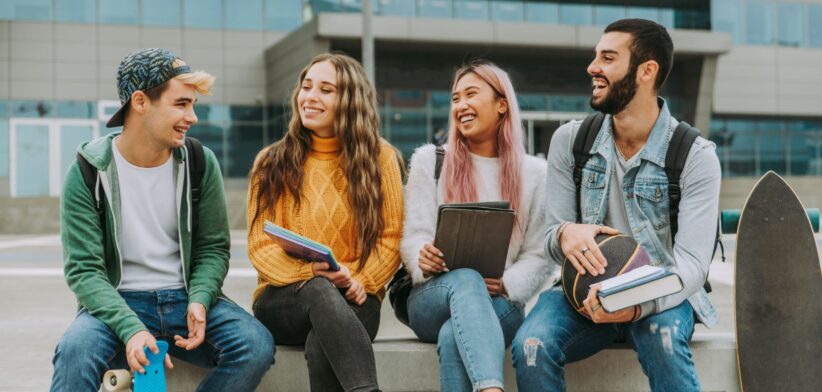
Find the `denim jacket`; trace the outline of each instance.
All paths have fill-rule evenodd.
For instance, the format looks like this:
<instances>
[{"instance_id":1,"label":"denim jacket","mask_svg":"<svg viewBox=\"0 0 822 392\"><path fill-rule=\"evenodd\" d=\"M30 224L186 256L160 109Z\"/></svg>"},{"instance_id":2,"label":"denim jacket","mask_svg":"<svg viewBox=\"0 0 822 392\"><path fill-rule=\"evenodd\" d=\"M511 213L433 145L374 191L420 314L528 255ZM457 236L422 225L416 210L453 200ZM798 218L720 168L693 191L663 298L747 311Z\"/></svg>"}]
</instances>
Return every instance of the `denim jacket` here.
<instances>
[{"instance_id":1,"label":"denim jacket","mask_svg":"<svg viewBox=\"0 0 822 392\"><path fill-rule=\"evenodd\" d=\"M665 102L660 98L661 111L646 144L639 154L640 163L626 172L623 181L623 193L631 234L650 255L653 263L679 274L685 288L680 292L641 305L643 317L675 307L687 298L702 323L710 327L717 323L717 315L703 287L711 261L717 220L720 178L719 162L712 143L699 137L690 151L681 179L682 197L680 202L679 227L676 244L672 247L668 200L668 185L664 166L668 143L678 122L672 118ZM572 151L573 141L581 122L575 121L560 127L553 138L548 157L546 252L560 265L565 259L555 236L556 229L563 221L576 221L575 187L572 176L574 161ZM591 150L593 154L582 171L581 198L580 205L583 223L603 224L606 216L611 175L615 161L615 149L610 114L605 120Z\"/></svg>"}]
</instances>

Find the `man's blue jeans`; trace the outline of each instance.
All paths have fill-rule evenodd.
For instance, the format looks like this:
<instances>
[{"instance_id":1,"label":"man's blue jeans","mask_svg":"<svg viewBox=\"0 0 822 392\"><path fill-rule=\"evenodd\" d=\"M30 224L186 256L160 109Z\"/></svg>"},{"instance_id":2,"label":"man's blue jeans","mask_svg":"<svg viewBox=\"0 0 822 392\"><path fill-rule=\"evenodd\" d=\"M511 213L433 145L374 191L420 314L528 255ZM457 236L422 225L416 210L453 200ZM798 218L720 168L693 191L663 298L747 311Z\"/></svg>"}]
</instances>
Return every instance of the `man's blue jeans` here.
<instances>
[{"instance_id":1,"label":"man's blue jeans","mask_svg":"<svg viewBox=\"0 0 822 392\"><path fill-rule=\"evenodd\" d=\"M472 269L458 269L440 275L413 289L409 297L409 316L411 327L417 336L424 342L437 342L440 361L441 391L475 391L493 387L504 388L503 375L503 364L506 346L510 344L517 329L522 324L524 317L523 308L499 296L491 297L481 275Z\"/></svg>"},{"instance_id":2,"label":"man's blue jeans","mask_svg":"<svg viewBox=\"0 0 822 392\"><path fill-rule=\"evenodd\" d=\"M640 363L653 391L699 391L700 387L692 359L689 344L694 328L694 318L692 306L686 301L676 307L632 323L595 324L578 313L570 306L561 290L554 289L543 292L514 339L512 351L519 391L565 391L564 364L581 360L602 350L616 341L623 340L632 345L637 353Z\"/></svg>"},{"instance_id":3,"label":"man's blue jeans","mask_svg":"<svg viewBox=\"0 0 822 392\"><path fill-rule=\"evenodd\" d=\"M184 289L120 293L129 306L157 339L168 342L170 356L201 367L213 368L198 387L197 391L253 391L273 362L275 347L269 331L247 312L232 302L220 299L209 309L207 316L205 341L191 352L175 346L173 335L188 336L186 316L188 304L188 296ZM99 391L103 373L109 369L128 369L124 353L124 345L111 329L84 309L79 314L58 343L53 361L54 371L51 390L72 392L83 391Z\"/></svg>"}]
</instances>

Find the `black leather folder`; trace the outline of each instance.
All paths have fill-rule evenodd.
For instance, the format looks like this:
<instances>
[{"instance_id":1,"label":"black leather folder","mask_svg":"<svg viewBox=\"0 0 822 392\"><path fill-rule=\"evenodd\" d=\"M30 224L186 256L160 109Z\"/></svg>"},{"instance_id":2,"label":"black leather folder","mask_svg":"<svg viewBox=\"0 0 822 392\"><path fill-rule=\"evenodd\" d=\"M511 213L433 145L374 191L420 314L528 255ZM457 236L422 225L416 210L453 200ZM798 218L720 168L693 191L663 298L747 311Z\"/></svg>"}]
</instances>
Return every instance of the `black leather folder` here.
<instances>
[{"instance_id":1,"label":"black leather folder","mask_svg":"<svg viewBox=\"0 0 822 392\"><path fill-rule=\"evenodd\" d=\"M515 219L515 213L510 207L510 202L493 202L445 204L439 206L436 234L433 245L443 252L447 267L451 270L462 268L470 268L479 272L483 277L498 279L502 277L505 268L507 253Z\"/></svg>"}]
</instances>

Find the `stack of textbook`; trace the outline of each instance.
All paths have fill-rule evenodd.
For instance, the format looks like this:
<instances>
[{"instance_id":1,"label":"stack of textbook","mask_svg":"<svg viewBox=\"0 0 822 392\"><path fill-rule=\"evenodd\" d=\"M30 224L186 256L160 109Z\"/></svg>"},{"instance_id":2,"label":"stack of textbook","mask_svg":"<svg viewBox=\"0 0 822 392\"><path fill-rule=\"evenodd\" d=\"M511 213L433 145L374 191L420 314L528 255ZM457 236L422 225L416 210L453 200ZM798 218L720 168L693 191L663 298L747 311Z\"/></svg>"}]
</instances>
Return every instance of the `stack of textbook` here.
<instances>
[{"instance_id":1,"label":"stack of textbook","mask_svg":"<svg viewBox=\"0 0 822 392\"><path fill-rule=\"evenodd\" d=\"M264 228L264 232L268 235L290 256L310 262L327 262L331 271L338 271L340 267L330 248L325 245L300 235L275 224L269 221L265 221Z\"/></svg>"},{"instance_id":2,"label":"stack of textbook","mask_svg":"<svg viewBox=\"0 0 822 392\"><path fill-rule=\"evenodd\" d=\"M683 285L678 275L659 267L646 265L631 271L600 282L600 287L598 295L603 308L608 312L612 312L682 291Z\"/></svg>"}]
</instances>

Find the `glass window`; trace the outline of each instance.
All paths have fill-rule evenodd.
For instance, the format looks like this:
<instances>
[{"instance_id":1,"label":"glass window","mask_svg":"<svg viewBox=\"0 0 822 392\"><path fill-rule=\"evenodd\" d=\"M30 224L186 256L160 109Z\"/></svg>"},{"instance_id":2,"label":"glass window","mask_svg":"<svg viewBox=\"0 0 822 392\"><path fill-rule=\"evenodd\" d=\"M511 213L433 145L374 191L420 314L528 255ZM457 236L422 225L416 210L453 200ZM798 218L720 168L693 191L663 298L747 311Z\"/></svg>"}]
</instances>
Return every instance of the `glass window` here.
<instances>
[{"instance_id":1,"label":"glass window","mask_svg":"<svg viewBox=\"0 0 822 392\"><path fill-rule=\"evenodd\" d=\"M617 20L626 18L626 11L625 7L617 6L594 6L594 24L602 26L606 26L611 23Z\"/></svg>"},{"instance_id":2,"label":"glass window","mask_svg":"<svg viewBox=\"0 0 822 392\"><path fill-rule=\"evenodd\" d=\"M559 12L561 24L578 25L592 25L592 6L588 5L570 4L561 4Z\"/></svg>"},{"instance_id":3,"label":"glass window","mask_svg":"<svg viewBox=\"0 0 822 392\"><path fill-rule=\"evenodd\" d=\"M778 6L778 45L798 47L803 44L804 26L804 15L803 11L804 5L796 3L780 3Z\"/></svg>"},{"instance_id":4,"label":"glass window","mask_svg":"<svg viewBox=\"0 0 822 392\"><path fill-rule=\"evenodd\" d=\"M684 29L699 29L710 30L710 15L706 10L700 9L676 9L673 14L674 20L673 28Z\"/></svg>"},{"instance_id":5,"label":"glass window","mask_svg":"<svg viewBox=\"0 0 822 392\"><path fill-rule=\"evenodd\" d=\"M790 151L790 174L795 175L822 175L822 127L820 123L816 121L786 121L786 126Z\"/></svg>"},{"instance_id":6,"label":"glass window","mask_svg":"<svg viewBox=\"0 0 822 392\"><path fill-rule=\"evenodd\" d=\"M97 117L96 103L92 102L72 101L59 101L55 103L56 107L56 117L63 118L92 119Z\"/></svg>"},{"instance_id":7,"label":"glass window","mask_svg":"<svg viewBox=\"0 0 822 392\"><path fill-rule=\"evenodd\" d=\"M0 121L0 177L9 177L9 162L10 158L9 153L9 121Z\"/></svg>"},{"instance_id":8,"label":"glass window","mask_svg":"<svg viewBox=\"0 0 822 392\"><path fill-rule=\"evenodd\" d=\"M450 0L419 0L419 16L423 17L440 18L451 18L453 14L452 1Z\"/></svg>"},{"instance_id":9,"label":"glass window","mask_svg":"<svg viewBox=\"0 0 822 392\"><path fill-rule=\"evenodd\" d=\"M260 30L262 27L262 0L234 0L226 2L225 13L225 26L227 29L240 30Z\"/></svg>"},{"instance_id":10,"label":"glass window","mask_svg":"<svg viewBox=\"0 0 822 392\"><path fill-rule=\"evenodd\" d=\"M430 91L430 105L433 110L444 110L446 111L450 110L451 100L451 93L446 91Z\"/></svg>"},{"instance_id":11,"label":"glass window","mask_svg":"<svg viewBox=\"0 0 822 392\"><path fill-rule=\"evenodd\" d=\"M390 141L392 145L399 149L405 157L410 157L416 147L428 142L428 123L426 113L418 111L392 111L390 115L388 124Z\"/></svg>"},{"instance_id":12,"label":"glass window","mask_svg":"<svg viewBox=\"0 0 822 392\"><path fill-rule=\"evenodd\" d=\"M489 20L488 9L488 2L481 0L455 0L454 3L456 13L456 17L462 19Z\"/></svg>"},{"instance_id":13,"label":"glass window","mask_svg":"<svg viewBox=\"0 0 822 392\"><path fill-rule=\"evenodd\" d=\"M710 130L710 140L716 144L716 152L721 164L723 178L729 176L730 158L730 145L733 138L733 134L728 129L726 125L726 121L715 118L711 120Z\"/></svg>"},{"instance_id":14,"label":"glass window","mask_svg":"<svg viewBox=\"0 0 822 392\"><path fill-rule=\"evenodd\" d=\"M590 98L589 96L573 95L561 95L557 96L551 96L551 109L556 111L579 112L587 112L591 111L590 104L589 105Z\"/></svg>"},{"instance_id":15,"label":"glass window","mask_svg":"<svg viewBox=\"0 0 822 392\"><path fill-rule=\"evenodd\" d=\"M416 13L416 1L398 0L379 0L379 12L383 15L389 15L413 17Z\"/></svg>"},{"instance_id":16,"label":"glass window","mask_svg":"<svg viewBox=\"0 0 822 392\"><path fill-rule=\"evenodd\" d=\"M229 130L228 137L229 142L228 147L228 155L227 170L228 176L235 177L246 177L251 169L254 160L257 154L263 147L263 129L261 124L259 125L232 125Z\"/></svg>"},{"instance_id":17,"label":"glass window","mask_svg":"<svg viewBox=\"0 0 822 392\"><path fill-rule=\"evenodd\" d=\"M774 19L773 4L761 2L749 2L747 5L747 16L746 20L747 30L747 43L754 44L771 45L774 40Z\"/></svg>"},{"instance_id":18,"label":"glass window","mask_svg":"<svg viewBox=\"0 0 822 392\"><path fill-rule=\"evenodd\" d=\"M53 104L49 101L32 101L19 100L15 101L11 101L11 117L34 118L43 118L54 117L54 111Z\"/></svg>"},{"instance_id":19,"label":"glass window","mask_svg":"<svg viewBox=\"0 0 822 392\"><path fill-rule=\"evenodd\" d=\"M635 6L631 7L626 7L627 13L627 18L634 18L645 19L657 22L659 21L659 11L657 8L645 7L638 7Z\"/></svg>"},{"instance_id":20,"label":"glass window","mask_svg":"<svg viewBox=\"0 0 822 392\"><path fill-rule=\"evenodd\" d=\"M492 0L492 19L500 21L523 22L524 18L524 12L525 8L524 4L520 1Z\"/></svg>"},{"instance_id":21,"label":"glass window","mask_svg":"<svg viewBox=\"0 0 822 392\"><path fill-rule=\"evenodd\" d=\"M302 24L302 5L301 0L266 0L264 12L265 16L265 29L275 31L290 31L295 29Z\"/></svg>"},{"instance_id":22,"label":"glass window","mask_svg":"<svg viewBox=\"0 0 822 392\"><path fill-rule=\"evenodd\" d=\"M742 12L742 6L740 0L726 0L722 1L711 1L712 13L711 17L713 30L725 32L730 32L734 43L744 43L744 22L741 18Z\"/></svg>"},{"instance_id":23,"label":"glass window","mask_svg":"<svg viewBox=\"0 0 822 392\"><path fill-rule=\"evenodd\" d=\"M138 8L139 2L131 0L99 0L99 22L105 24L137 24L138 22L139 9Z\"/></svg>"},{"instance_id":24,"label":"glass window","mask_svg":"<svg viewBox=\"0 0 822 392\"><path fill-rule=\"evenodd\" d=\"M7 119L9 116L9 101L4 100L0 100L0 119ZM1 124L3 122L1 121L0 121Z\"/></svg>"},{"instance_id":25,"label":"glass window","mask_svg":"<svg viewBox=\"0 0 822 392\"><path fill-rule=\"evenodd\" d=\"M229 122L228 108L226 105L212 104L195 104L194 110L199 122Z\"/></svg>"},{"instance_id":26,"label":"glass window","mask_svg":"<svg viewBox=\"0 0 822 392\"><path fill-rule=\"evenodd\" d=\"M230 120L234 122L241 121L262 121L263 117L263 108L260 106L245 106L233 105L229 107Z\"/></svg>"},{"instance_id":27,"label":"glass window","mask_svg":"<svg viewBox=\"0 0 822 392\"><path fill-rule=\"evenodd\" d=\"M774 171L781 174L786 174L786 148L785 139L783 133L783 122L771 120L758 120L759 138L759 149L758 153L759 157L759 175L763 174L770 170Z\"/></svg>"},{"instance_id":28,"label":"glass window","mask_svg":"<svg viewBox=\"0 0 822 392\"><path fill-rule=\"evenodd\" d=\"M756 126L755 121L749 120L739 120L735 119L726 121L725 131L731 133L727 152L729 156L728 161L729 162L728 173L732 176L752 176L756 174L757 161L756 156Z\"/></svg>"},{"instance_id":29,"label":"glass window","mask_svg":"<svg viewBox=\"0 0 822 392\"><path fill-rule=\"evenodd\" d=\"M225 168L224 160L225 148L224 132L225 126L219 123L209 122L205 122L200 119L200 122L192 126L188 134L197 139L207 147L212 150L223 168Z\"/></svg>"},{"instance_id":30,"label":"glass window","mask_svg":"<svg viewBox=\"0 0 822 392\"><path fill-rule=\"evenodd\" d=\"M322 12L340 12L342 9L340 0L310 0L310 5L315 14Z\"/></svg>"},{"instance_id":31,"label":"glass window","mask_svg":"<svg viewBox=\"0 0 822 392\"><path fill-rule=\"evenodd\" d=\"M220 29L222 28L222 4L221 0L184 0L184 13L183 20L185 27Z\"/></svg>"},{"instance_id":32,"label":"glass window","mask_svg":"<svg viewBox=\"0 0 822 392\"><path fill-rule=\"evenodd\" d=\"M50 160L49 153L49 125L17 125L15 131L16 141L13 147L16 153L15 184L17 197L28 197L47 196L49 192L49 164ZM25 162L37 162L40 164L22 164Z\"/></svg>"},{"instance_id":33,"label":"glass window","mask_svg":"<svg viewBox=\"0 0 822 392\"><path fill-rule=\"evenodd\" d=\"M142 0L142 24L153 26L166 26L175 27L180 26L181 14L181 9L180 0Z\"/></svg>"},{"instance_id":34,"label":"glass window","mask_svg":"<svg viewBox=\"0 0 822 392\"><path fill-rule=\"evenodd\" d=\"M96 0L55 0L55 20L62 22L94 23L96 19Z\"/></svg>"},{"instance_id":35,"label":"glass window","mask_svg":"<svg viewBox=\"0 0 822 392\"><path fill-rule=\"evenodd\" d=\"M673 9L666 9L662 8L664 9L659 9L659 18L658 23L662 25L668 29L672 29L675 28L675 18Z\"/></svg>"},{"instance_id":36,"label":"glass window","mask_svg":"<svg viewBox=\"0 0 822 392\"><path fill-rule=\"evenodd\" d=\"M529 22L549 24L559 24L559 6L554 3L540 3L526 2L526 20Z\"/></svg>"},{"instance_id":37,"label":"glass window","mask_svg":"<svg viewBox=\"0 0 822 392\"><path fill-rule=\"evenodd\" d=\"M362 0L341 0L341 6L343 12L362 12L363 2ZM377 10L378 6L378 1L372 1L371 4L373 14Z\"/></svg>"},{"instance_id":38,"label":"glass window","mask_svg":"<svg viewBox=\"0 0 822 392\"><path fill-rule=\"evenodd\" d=\"M822 5L808 5L808 12L809 42L810 46L819 48L822 47Z\"/></svg>"},{"instance_id":39,"label":"glass window","mask_svg":"<svg viewBox=\"0 0 822 392\"><path fill-rule=\"evenodd\" d=\"M9 20L30 21L51 21L52 17L52 7L51 0L2 0L0 3L0 20L5 19Z\"/></svg>"},{"instance_id":40,"label":"glass window","mask_svg":"<svg viewBox=\"0 0 822 392\"><path fill-rule=\"evenodd\" d=\"M544 111L549 110L549 97L545 95L539 94L526 94L522 93L517 95L519 105L521 110L526 111Z\"/></svg>"}]
</instances>

